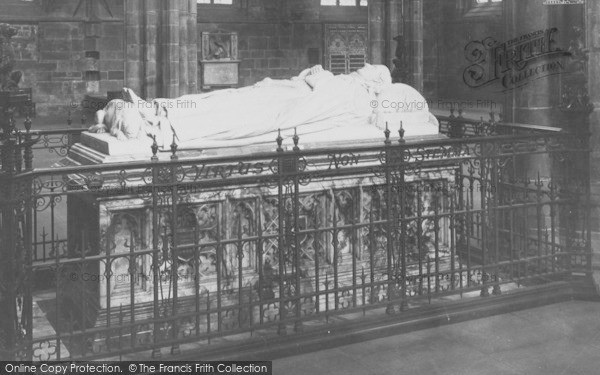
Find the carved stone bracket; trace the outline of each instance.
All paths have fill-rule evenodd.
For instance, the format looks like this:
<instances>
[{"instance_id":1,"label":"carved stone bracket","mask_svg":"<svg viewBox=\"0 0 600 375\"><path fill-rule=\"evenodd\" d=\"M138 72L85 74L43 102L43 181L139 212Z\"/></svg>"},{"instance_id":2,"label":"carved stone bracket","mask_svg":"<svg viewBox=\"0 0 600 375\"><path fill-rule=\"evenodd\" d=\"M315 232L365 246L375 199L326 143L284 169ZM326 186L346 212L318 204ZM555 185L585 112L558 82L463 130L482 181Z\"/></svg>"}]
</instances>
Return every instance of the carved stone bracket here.
<instances>
[{"instance_id":1,"label":"carved stone bracket","mask_svg":"<svg viewBox=\"0 0 600 375\"><path fill-rule=\"evenodd\" d=\"M594 107L590 100L588 93L587 85L577 82L573 83L567 83L563 85L563 92L561 96L561 102L559 107L562 112L573 114L579 114L587 116L593 111Z\"/></svg>"},{"instance_id":2,"label":"carved stone bracket","mask_svg":"<svg viewBox=\"0 0 600 375\"><path fill-rule=\"evenodd\" d=\"M574 39L570 41L568 50L570 54L570 67L573 73L565 77L563 81L562 91L559 108L561 111L570 115L578 115L586 117L593 111L594 107L589 98L587 83L587 76L588 72L587 67L589 50L586 46L584 38L584 30L578 27L573 27L574 33Z\"/></svg>"},{"instance_id":3,"label":"carved stone bracket","mask_svg":"<svg viewBox=\"0 0 600 375\"><path fill-rule=\"evenodd\" d=\"M586 65L589 59L589 50L585 44L585 33L583 29L574 25L573 29L575 37L570 41L568 51L570 54L571 61L570 64L574 71L580 71L582 72L586 70Z\"/></svg>"}]
</instances>

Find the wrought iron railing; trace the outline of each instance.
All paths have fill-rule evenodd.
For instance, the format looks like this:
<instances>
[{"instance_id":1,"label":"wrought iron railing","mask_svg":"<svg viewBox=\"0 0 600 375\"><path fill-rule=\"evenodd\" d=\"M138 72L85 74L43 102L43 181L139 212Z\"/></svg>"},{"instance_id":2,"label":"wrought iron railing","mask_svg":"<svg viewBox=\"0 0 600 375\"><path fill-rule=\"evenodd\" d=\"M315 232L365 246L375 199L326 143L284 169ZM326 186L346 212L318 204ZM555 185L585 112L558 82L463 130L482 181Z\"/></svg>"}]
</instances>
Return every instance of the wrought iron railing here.
<instances>
[{"instance_id":1,"label":"wrought iron railing","mask_svg":"<svg viewBox=\"0 0 600 375\"><path fill-rule=\"evenodd\" d=\"M590 274L589 185L575 165L588 163L587 136L553 129L535 129L488 121L473 122L452 116L439 120L453 137L414 141L385 132L380 145L303 149L297 136L292 149L284 150L280 137L272 152L222 157L181 157L175 144L166 156L154 147L148 160L100 165L64 165L53 168L32 168L34 148L44 146L43 134L62 137L59 132L16 131L13 122L5 123L2 141L2 271L1 276L2 355L36 360L105 358L136 353L150 357L179 353L190 344L243 334L265 336L322 329L337 318L360 319L366 312L392 314L444 302L446 297L486 296Z\"/></svg>"}]
</instances>

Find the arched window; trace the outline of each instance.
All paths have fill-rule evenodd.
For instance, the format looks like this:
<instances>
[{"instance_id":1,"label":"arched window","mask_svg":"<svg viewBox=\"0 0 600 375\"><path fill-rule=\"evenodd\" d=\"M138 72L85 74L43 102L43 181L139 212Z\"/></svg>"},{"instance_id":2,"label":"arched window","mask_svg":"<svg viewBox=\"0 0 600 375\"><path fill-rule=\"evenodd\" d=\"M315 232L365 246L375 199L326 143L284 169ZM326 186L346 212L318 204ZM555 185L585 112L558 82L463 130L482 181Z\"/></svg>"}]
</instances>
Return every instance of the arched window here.
<instances>
[{"instance_id":1,"label":"arched window","mask_svg":"<svg viewBox=\"0 0 600 375\"><path fill-rule=\"evenodd\" d=\"M355 24L331 24L326 26L325 41L325 63L326 69L336 74L347 74L364 66L367 61L367 47L368 33L365 25Z\"/></svg>"},{"instance_id":2,"label":"arched window","mask_svg":"<svg viewBox=\"0 0 600 375\"><path fill-rule=\"evenodd\" d=\"M367 6L369 1L365 0L321 0L321 6Z\"/></svg>"},{"instance_id":3,"label":"arched window","mask_svg":"<svg viewBox=\"0 0 600 375\"><path fill-rule=\"evenodd\" d=\"M197 0L197 4L206 4L225 5L232 5L233 1L234 0Z\"/></svg>"},{"instance_id":4,"label":"arched window","mask_svg":"<svg viewBox=\"0 0 600 375\"><path fill-rule=\"evenodd\" d=\"M464 3L465 5L465 17L495 17L502 16L503 0L468 0Z\"/></svg>"}]
</instances>

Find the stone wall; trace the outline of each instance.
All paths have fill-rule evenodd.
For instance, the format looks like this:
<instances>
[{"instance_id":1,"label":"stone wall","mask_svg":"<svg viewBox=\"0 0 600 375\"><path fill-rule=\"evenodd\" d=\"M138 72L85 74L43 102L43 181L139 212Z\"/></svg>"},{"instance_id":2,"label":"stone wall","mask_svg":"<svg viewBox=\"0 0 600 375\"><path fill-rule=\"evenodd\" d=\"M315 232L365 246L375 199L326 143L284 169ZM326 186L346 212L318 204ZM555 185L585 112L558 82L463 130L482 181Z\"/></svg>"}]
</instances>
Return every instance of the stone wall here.
<instances>
[{"instance_id":1,"label":"stone wall","mask_svg":"<svg viewBox=\"0 0 600 375\"><path fill-rule=\"evenodd\" d=\"M136 32L137 18L144 9L161 6L157 0L145 0L137 7L133 1L107 0L109 11L99 2L91 2L89 8L84 1L78 9L78 0L56 0L51 2L11 0L3 0L0 22L8 22L18 27L21 33L15 38L18 62L16 68L24 72L22 87L32 87L38 115L57 115L65 118L67 109L78 112L84 109L86 95L106 96L108 91L119 90L128 84L147 97L161 96L163 91L186 93L195 87L173 89L170 82L174 77L171 71L158 71L155 46L148 44L155 34L149 31L157 23L150 18L140 20L139 25L147 28L144 38L138 40ZM234 6L198 5L198 37L204 31L236 31L239 37L240 85L250 85L266 77L287 78L297 74L312 63L323 62L324 25L330 23L367 23L367 7L323 8L318 0L234 0ZM179 52L179 66L186 53ZM196 84L189 76L183 83ZM131 11L125 12L125 3L131 4ZM161 73L169 85L161 84ZM309 61L309 49L313 50L313 58ZM319 52L315 61L314 49Z\"/></svg>"},{"instance_id":2,"label":"stone wall","mask_svg":"<svg viewBox=\"0 0 600 375\"><path fill-rule=\"evenodd\" d=\"M443 8L439 6L435 6L438 2L435 0L425 0L423 6L423 95L427 98L433 98L438 95L440 86L439 77L441 70L439 65L441 60L440 52L443 53L445 49L442 40L443 32L440 26L444 19L442 10Z\"/></svg>"},{"instance_id":3,"label":"stone wall","mask_svg":"<svg viewBox=\"0 0 600 375\"><path fill-rule=\"evenodd\" d=\"M214 31L237 32L240 63L240 85L244 86L252 84L266 77L277 78L288 78L297 74L304 69L309 66L308 48L319 48L322 52L322 43L323 33L321 24L291 24L283 25L279 23L233 24L199 24L198 34L204 31Z\"/></svg>"},{"instance_id":4,"label":"stone wall","mask_svg":"<svg viewBox=\"0 0 600 375\"><path fill-rule=\"evenodd\" d=\"M324 44L324 25L330 23L358 23L366 24L367 20L366 8L345 7L341 8L321 7L318 0L289 0L285 1L263 0L249 0L246 4L235 1L232 7L202 5L198 6L198 43L202 32L237 32L240 63L240 85L244 86L252 84L266 77L279 78L290 78L310 65L308 49L319 49L319 63L323 63Z\"/></svg>"},{"instance_id":5,"label":"stone wall","mask_svg":"<svg viewBox=\"0 0 600 375\"><path fill-rule=\"evenodd\" d=\"M122 89L125 75L124 60L124 34L122 2L111 0L107 1L112 17L104 7L95 4L89 10L84 6L77 9L77 1L61 0L46 3L8 0L3 1L0 21L9 23L18 29L19 33L13 40L17 58L15 69L23 71L22 87L32 87L38 115L55 115L66 118L66 111L70 109L76 113L81 111L88 102L84 101L86 95L106 95L107 91ZM94 17L96 22L88 22Z\"/></svg>"},{"instance_id":6,"label":"stone wall","mask_svg":"<svg viewBox=\"0 0 600 375\"><path fill-rule=\"evenodd\" d=\"M64 107L88 106L84 99L84 95L106 95L107 91L119 90L123 87L124 73L123 28L122 23L107 23L95 25L97 36L86 36L85 26L75 22L40 22L38 26L39 50L39 57L37 61L27 61L27 64L21 64L17 66L25 72L25 81L22 86L32 86L37 109L41 114L54 113ZM93 51L99 52L94 56Z\"/></svg>"}]
</instances>

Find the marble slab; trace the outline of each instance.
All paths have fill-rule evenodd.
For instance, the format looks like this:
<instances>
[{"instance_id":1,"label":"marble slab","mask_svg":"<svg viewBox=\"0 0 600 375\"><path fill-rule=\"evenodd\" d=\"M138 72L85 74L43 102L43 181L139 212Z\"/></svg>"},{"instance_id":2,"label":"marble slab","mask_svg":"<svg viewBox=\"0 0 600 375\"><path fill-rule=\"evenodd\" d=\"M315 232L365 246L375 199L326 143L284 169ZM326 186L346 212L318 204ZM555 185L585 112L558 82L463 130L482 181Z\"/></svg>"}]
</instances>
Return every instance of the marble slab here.
<instances>
[{"instance_id":1,"label":"marble slab","mask_svg":"<svg viewBox=\"0 0 600 375\"><path fill-rule=\"evenodd\" d=\"M81 137L81 142L74 145L68 155L83 164L89 164L143 160L149 160L152 156L151 146L153 142L150 138L135 140L121 141L107 133L98 133L82 132ZM192 158L202 156L221 156L244 155L276 151L277 145L274 138L272 142L266 143L245 144L240 143L228 146L196 148L189 148L184 144L178 146L177 154L179 158ZM309 137L302 138L299 145L300 149L332 148L358 146L356 147L383 145L384 137L376 138L372 136L368 138L348 139L338 139L327 136ZM406 137L406 142L447 138L439 133ZM161 159L168 159L172 153L169 148L160 150L157 156ZM291 139L284 139L282 147L285 151L291 151L294 146Z\"/></svg>"},{"instance_id":2,"label":"marble slab","mask_svg":"<svg viewBox=\"0 0 600 375\"><path fill-rule=\"evenodd\" d=\"M152 156L151 147L153 142L151 138L146 138L131 140L120 141L108 133L97 133L83 132L81 135L81 144L82 144L98 152L108 155L127 155Z\"/></svg>"}]
</instances>

